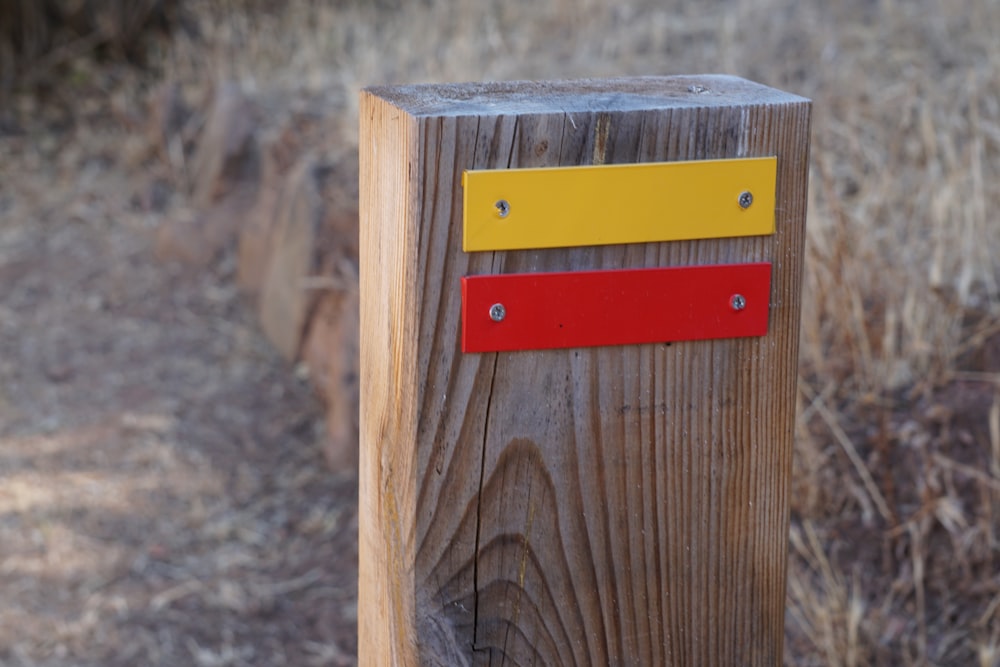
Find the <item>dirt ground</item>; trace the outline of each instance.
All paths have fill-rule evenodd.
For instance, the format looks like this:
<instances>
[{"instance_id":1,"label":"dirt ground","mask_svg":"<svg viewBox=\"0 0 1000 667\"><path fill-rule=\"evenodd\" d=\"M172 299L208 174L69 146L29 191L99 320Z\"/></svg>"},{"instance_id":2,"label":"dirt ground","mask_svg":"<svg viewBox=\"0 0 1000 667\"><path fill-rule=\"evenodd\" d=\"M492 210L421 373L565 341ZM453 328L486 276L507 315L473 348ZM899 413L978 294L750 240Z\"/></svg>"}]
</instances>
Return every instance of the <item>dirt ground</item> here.
<instances>
[{"instance_id":1,"label":"dirt ground","mask_svg":"<svg viewBox=\"0 0 1000 667\"><path fill-rule=\"evenodd\" d=\"M195 271L153 259L153 230L158 203L146 201L150 183L122 162L122 125L99 100L106 91L54 99L17 98L0 128L0 604L0 664L5 666L226 665L350 665L356 662L357 483L355 474L331 474L321 459L322 413L304 375L283 361L262 337L249 306L234 288L231 250L208 271Z\"/></svg>"}]
</instances>

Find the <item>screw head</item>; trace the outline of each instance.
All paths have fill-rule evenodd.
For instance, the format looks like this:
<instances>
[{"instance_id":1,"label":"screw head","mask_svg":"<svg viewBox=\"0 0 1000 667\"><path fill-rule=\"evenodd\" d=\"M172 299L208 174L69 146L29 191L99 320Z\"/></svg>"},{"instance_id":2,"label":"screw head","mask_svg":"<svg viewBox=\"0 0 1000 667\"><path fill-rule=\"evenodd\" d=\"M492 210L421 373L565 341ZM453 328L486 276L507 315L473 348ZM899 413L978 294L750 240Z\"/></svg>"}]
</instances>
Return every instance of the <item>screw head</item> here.
<instances>
[{"instance_id":1,"label":"screw head","mask_svg":"<svg viewBox=\"0 0 1000 667\"><path fill-rule=\"evenodd\" d=\"M504 305L500 303L496 303L490 307L489 312L490 319L495 322L500 322L504 320L506 316L506 310Z\"/></svg>"},{"instance_id":2,"label":"screw head","mask_svg":"<svg viewBox=\"0 0 1000 667\"><path fill-rule=\"evenodd\" d=\"M734 294L730 300L730 305L732 309L737 312L741 311L746 308L747 302L745 296L738 294Z\"/></svg>"},{"instance_id":3,"label":"screw head","mask_svg":"<svg viewBox=\"0 0 1000 667\"><path fill-rule=\"evenodd\" d=\"M738 200L739 206L743 209L748 209L752 205L753 201L753 194L749 191L743 191L739 196Z\"/></svg>"},{"instance_id":4,"label":"screw head","mask_svg":"<svg viewBox=\"0 0 1000 667\"><path fill-rule=\"evenodd\" d=\"M499 216L499 217L503 218L507 217L510 211L510 205L508 201L504 199L500 199L495 203L495 207Z\"/></svg>"}]
</instances>

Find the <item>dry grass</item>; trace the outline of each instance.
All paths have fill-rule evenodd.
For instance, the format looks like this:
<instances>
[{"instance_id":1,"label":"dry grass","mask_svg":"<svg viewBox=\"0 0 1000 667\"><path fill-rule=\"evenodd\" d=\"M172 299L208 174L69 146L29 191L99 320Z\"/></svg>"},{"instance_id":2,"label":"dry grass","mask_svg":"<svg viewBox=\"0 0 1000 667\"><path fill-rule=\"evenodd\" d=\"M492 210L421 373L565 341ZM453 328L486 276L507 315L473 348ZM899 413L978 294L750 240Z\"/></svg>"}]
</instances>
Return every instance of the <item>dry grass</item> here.
<instances>
[{"instance_id":1,"label":"dry grass","mask_svg":"<svg viewBox=\"0 0 1000 667\"><path fill-rule=\"evenodd\" d=\"M803 323L804 374L834 379L853 393L878 393L945 375L960 352L975 345L977 329L963 320L972 312L981 327L994 327L998 288L997 235L990 215L1000 195L994 186L1000 166L994 158L1000 143L998 87L1000 80L1000 10L988 0L964 3L960 8L938 1L853 0L835 4L781 0L729 0L708 8L694 3L611 2L598 0L490 3L430 1L390 9L378 3L328 3L299 0L280 12L243 12L243 2L204 3L202 36L185 44L183 36L163 64L166 76L197 82L206 71L233 78L268 97L291 93L323 98L338 115L344 142L356 142L356 91L364 85L390 83L728 71L814 98L816 102L807 307Z\"/></svg>"},{"instance_id":2,"label":"dry grass","mask_svg":"<svg viewBox=\"0 0 1000 667\"><path fill-rule=\"evenodd\" d=\"M786 0L728 0L716 3L589 0L532 1L292 2L279 11L246 11L247 2L188 0L201 24L198 36L179 35L160 63L160 76L181 82L193 96L209 78L235 78L273 110L300 103L324 110L339 151L356 146L356 89L379 83L712 72L737 74L814 98L815 106L801 363L801 401L795 469L786 659L802 665L1000 665L1000 219L1000 8L993 0L946 1L850 0L838 3Z\"/></svg>"}]
</instances>

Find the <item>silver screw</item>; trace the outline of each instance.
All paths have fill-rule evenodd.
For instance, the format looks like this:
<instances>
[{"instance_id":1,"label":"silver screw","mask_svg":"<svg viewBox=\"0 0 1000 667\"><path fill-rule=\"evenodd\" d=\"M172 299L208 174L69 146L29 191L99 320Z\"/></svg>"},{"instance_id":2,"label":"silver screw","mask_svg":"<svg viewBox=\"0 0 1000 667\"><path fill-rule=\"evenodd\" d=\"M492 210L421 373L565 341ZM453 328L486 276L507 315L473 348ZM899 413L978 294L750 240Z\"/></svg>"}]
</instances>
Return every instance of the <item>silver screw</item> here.
<instances>
[{"instance_id":1,"label":"silver screw","mask_svg":"<svg viewBox=\"0 0 1000 667\"><path fill-rule=\"evenodd\" d=\"M499 217L503 218L507 217L510 211L510 205L507 200L501 199L496 202L495 206L498 213Z\"/></svg>"},{"instance_id":2,"label":"silver screw","mask_svg":"<svg viewBox=\"0 0 1000 667\"><path fill-rule=\"evenodd\" d=\"M696 94L703 94L709 91L706 87L699 85L692 85L688 87L688 92Z\"/></svg>"},{"instance_id":3,"label":"silver screw","mask_svg":"<svg viewBox=\"0 0 1000 667\"><path fill-rule=\"evenodd\" d=\"M504 305L500 303L496 303L491 306L489 310L489 315L492 321L496 322L500 322L504 320L506 316L506 310Z\"/></svg>"},{"instance_id":4,"label":"silver screw","mask_svg":"<svg viewBox=\"0 0 1000 667\"><path fill-rule=\"evenodd\" d=\"M752 205L753 201L753 194L749 191L743 191L739 196L738 202L740 207L743 209L748 209Z\"/></svg>"},{"instance_id":5,"label":"silver screw","mask_svg":"<svg viewBox=\"0 0 1000 667\"><path fill-rule=\"evenodd\" d=\"M745 308L747 304L747 300L742 294L736 294L731 297L730 303L731 307L734 311L741 311Z\"/></svg>"}]
</instances>

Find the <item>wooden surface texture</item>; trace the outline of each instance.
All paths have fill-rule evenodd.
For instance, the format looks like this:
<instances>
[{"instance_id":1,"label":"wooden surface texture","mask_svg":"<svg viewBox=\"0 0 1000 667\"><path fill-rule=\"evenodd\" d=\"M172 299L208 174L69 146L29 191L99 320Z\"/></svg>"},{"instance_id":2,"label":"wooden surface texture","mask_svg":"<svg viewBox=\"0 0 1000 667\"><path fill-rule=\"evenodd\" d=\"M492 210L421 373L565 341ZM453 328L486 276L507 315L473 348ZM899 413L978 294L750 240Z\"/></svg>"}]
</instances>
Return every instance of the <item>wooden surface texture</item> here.
<instances>
[{"instance_id":1,"label":"wooden surface texture","mask_svg":"<svg viewBox=\"0 0 1000 667\"><path fill-rule=\"evenodd\" d=\"M731 77L669 77L538 84L460 85L369 89L361 98L361 443L359 645L361 665L778 665L782 658L788 512L808 157L809 101ZM560 249L470 253L461 252L462 170L767 156L778 156L776 230L774 236ZM482 274L764 262L773 262L769 335L756 338L510 353L462 354L460 344L460 277Z\"/></svg>"}]
</instances>

